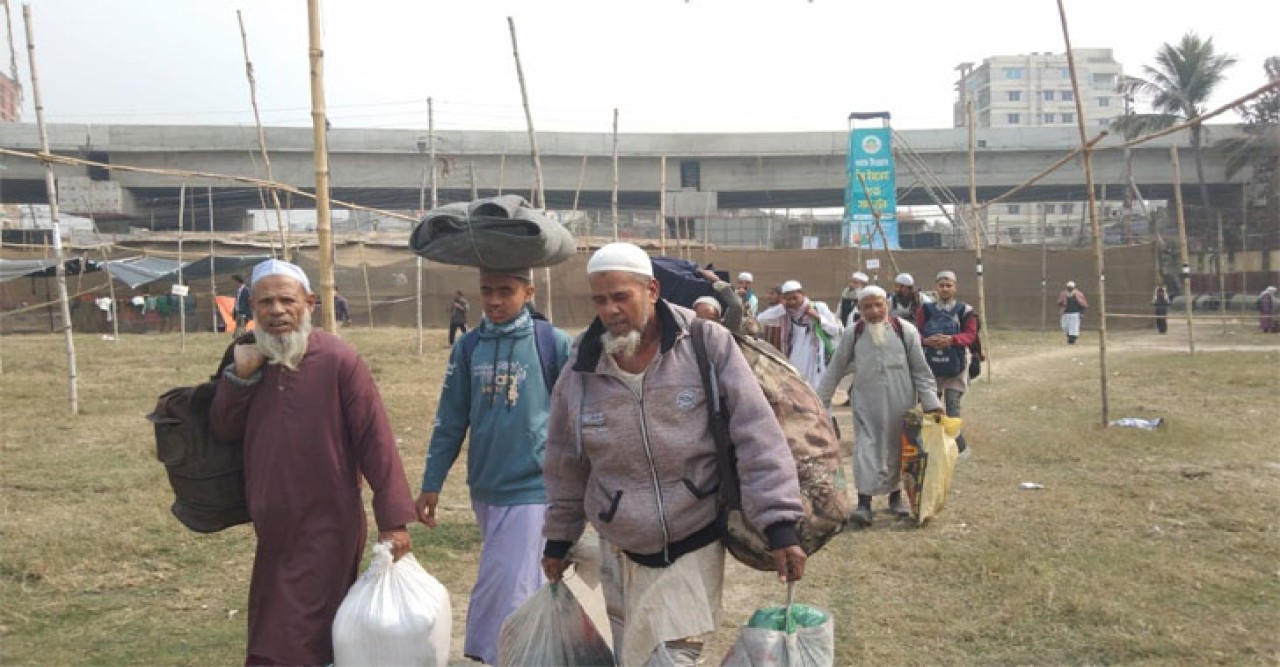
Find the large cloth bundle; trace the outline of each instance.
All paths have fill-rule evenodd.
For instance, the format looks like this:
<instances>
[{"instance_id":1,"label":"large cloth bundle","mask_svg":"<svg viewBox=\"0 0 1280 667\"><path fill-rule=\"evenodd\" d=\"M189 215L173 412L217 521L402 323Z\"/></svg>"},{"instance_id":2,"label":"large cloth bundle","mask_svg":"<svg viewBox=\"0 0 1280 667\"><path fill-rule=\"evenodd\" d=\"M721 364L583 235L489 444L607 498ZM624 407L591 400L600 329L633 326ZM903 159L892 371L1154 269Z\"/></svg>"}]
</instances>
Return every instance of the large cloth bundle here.
<instances>
[{"instance_id":1,"label":"large cloth bundle","mask_svg":"<svg viewBox=\"0 0 1280 667\"><path fill-rule=\"evenodd\" d=\"M796 466L805 515L797 522L800 546L811 556L841 531L853 508L848 481L841 460L838 435L818 396L790 362L767 343L736 333L734 339L756 378L782 429ZM722 518L726 532L721 541L731 555L744 564L759 571L776 572L776 565L764 535L743 517L735 468L736 455L721 416L728 413L722 410L710 416L721 461L722 489ZM713 374L703 367L707 362L701 327L714 325L699 320L691 330L705 385L711 385L707 395L714 397L721 395Z\"/></svg>"},{"instance_id":2,"label":"large cloth bundle","mask_svg":"<svg viewBox=\"0 0 1280 667\"><path fill-rule=\"evenodd\" d=\"M959 454L956 439L962 425L962 419L923 414L918 407L907 413L902 434L901 480L903 488L907 493L912 515L919 524L923 524L943 509Z\"/></svg>"},{"instance_id":3,"label":"large cloth bundle","mask_svg":"<svg viewBox=\"0 0 1280 667\"><path fill-rule=\"evenodd\" d=\"M497 197L483 198L467 203L456 203L430 210L410 235L410 249L416 254L428 259L447 264L481 267L500 270L550 266L564 262L576 253L576 242L571 233L561 224L546 217L542 211L531 208L521 196L503 195Z\"/></svg>"},{"instance_id":4,"label":"large cloth bundle","mask_svg":"<svg viewBox=\"0 0 1280 667\"><path fill-rule=\"evenodd\" d=\"M227 347L217 370L210 381L194 386L178 387L168 390L158 398L155 410L145 417L154 425L157 458L165 467L175 498L170 511L184 526L196 532L209 533L250 522L245 487L242 442L221 442L214 436L210 422L210 409L217 385L216 381L224 369L232 363L235 343ZM255 340L250 334L236 342L251 343Z\"/></svg>"},{"instance_id":5,"label":"large cloth bundle","mask_svg":"<svg viewBox=\"0 0 1280 667\"><path fill-rule=\"evenodd\" d=\"M351 587L336 614L332 632L336 666L394 665L409 667L446 667L450 652L452 614L448 592L441 583L422 568L412 553L406 554L398 561L393 561L389 542L375 545L369 567Z\"/></svg>"}]
</instances>

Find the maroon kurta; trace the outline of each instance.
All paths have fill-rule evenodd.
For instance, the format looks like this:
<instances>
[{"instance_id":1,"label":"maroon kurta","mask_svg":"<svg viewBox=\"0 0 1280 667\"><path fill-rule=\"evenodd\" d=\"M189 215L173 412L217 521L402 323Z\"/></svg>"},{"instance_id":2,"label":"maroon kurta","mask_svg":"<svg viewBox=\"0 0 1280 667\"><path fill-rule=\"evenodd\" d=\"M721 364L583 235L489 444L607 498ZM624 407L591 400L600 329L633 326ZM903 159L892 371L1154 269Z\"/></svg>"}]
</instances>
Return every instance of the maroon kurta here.
<instances>
[{"instance_id":1,"label":"maroon kurta","mask_svg":"<svg viewBox=\"0 0 1280 667\"><path fill-rule=\"evenodd\" d=\"M223 377L219 382L211 410L215 435L226 440L244 439L247 501L258 540L248 605L248 655L251 660L291 665L312 665L333 663L331 627L336 611L357 573L367 532L359 478L362 473L373 489L373 510L380 531L405 525L417 519L413 502L383 403L367 366L352 348L324 331L311 332L307 352L295 373L275 364L264 366L260 380L251 387L240 387Z\"/></svg>"}]
</instances>

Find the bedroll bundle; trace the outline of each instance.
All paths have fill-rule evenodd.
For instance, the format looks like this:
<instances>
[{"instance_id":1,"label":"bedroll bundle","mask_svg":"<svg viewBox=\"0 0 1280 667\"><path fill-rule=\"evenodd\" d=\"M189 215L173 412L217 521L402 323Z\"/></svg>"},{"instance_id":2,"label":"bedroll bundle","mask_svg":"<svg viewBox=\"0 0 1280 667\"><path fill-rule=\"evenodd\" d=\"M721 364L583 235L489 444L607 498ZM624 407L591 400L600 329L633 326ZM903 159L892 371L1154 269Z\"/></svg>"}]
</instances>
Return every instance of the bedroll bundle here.
<instances>
[{"instance_id":1,"label":"bedroll bundle","mask_svg":"<svg viewBox=\"0 0 1280 667\"><path fill-rule=\"evenodd\" d=\"M801 547L809 556L819 550L842 529L853 508L849 485L841 460L838 436L818 396L788 360L767 343L735 333L734 339L756 378L782 429L795 462L805 514L796 525ZM722 477L732 479L731 483L722 485L728 492L721 498L724 509L725 533L721 541L729 552L743 564L761 571L776 571L776 566L764 535L747 521L742 512L736 475L730 472L737 463L730 442L727 453L732 461L724 461L725 449L719 441L725 435L717 434L718 448L722 450ZM702 325L694 325L695 350L705 358L700 338ZM713 388L711 395L719 396L719 388Z\"/></svg>"},{"instance_id":2,"label":"bedroll bundle","mask_svg":"<svg viewBox=\"0 0 1280 667\"><path fill-rule=\"evenodd\" d=\"M411 233L409 244L414 253L428 259L447 264L481 267L500 270L551 266L566 261L576 253L576 240L563 225L545 216L542 211L531 208L526 200L516 195L502 195L463 203L454 203L429 211Z\"/></svg>"}]
</instances>

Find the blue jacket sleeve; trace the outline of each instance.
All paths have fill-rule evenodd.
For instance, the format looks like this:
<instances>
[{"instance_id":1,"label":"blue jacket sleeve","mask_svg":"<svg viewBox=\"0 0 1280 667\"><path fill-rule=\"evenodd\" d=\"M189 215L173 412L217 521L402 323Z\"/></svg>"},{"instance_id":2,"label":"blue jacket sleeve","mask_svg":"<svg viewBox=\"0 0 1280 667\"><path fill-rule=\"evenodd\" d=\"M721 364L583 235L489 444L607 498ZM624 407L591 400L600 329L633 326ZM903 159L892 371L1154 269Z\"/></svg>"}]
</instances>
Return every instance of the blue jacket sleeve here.
<instances>
[{"instance_id":1,"label":"blue jacket sleeve","mask_svg":"<svg viewBox=\"0 0 1280 667\"><path fill-rule=\"evenodd\" d=\"M428 450L421 491L438 493L443 486L447 474L460 453L462 443L469 427L471 400L471 385L470 360L461 359L463 345L460 340L452 349L445 375Z\"/></svg>"}]
</instances>

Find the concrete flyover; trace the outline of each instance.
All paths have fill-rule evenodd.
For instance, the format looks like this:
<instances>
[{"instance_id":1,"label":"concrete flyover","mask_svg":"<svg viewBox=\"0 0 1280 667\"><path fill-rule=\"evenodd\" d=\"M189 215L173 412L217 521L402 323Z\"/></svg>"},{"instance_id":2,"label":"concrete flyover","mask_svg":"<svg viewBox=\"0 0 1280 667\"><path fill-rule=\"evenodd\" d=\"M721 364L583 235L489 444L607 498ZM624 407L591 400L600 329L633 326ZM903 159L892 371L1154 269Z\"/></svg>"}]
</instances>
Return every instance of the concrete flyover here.
<instances>
[{"instance_id":1,"label":"concrete flyover","mask_svg":"<svg viewBox=\"0 0 1280 667\"><path fill-rule=\"evenodd\" d=\"M619 134L619 203L624 209L657 208L661 156L667 156L666 190L693 189L716 193L719 209L842 207L847 133L839 132L700 134ZM51 149L57 153L122 165L263 176L255 128L242 126L167 126L58 124L49 127ZM332 193L337 198L387 209L417 209L425 172L426 133L416 129L332 129L329 133ZM443 202L468 199L474 182L481 196L503 191L528 194L534 181L527 136L524 132L442 131L437 133L438 184ZM1077 130L1069 128L978 129L976 133L976 177L979 200L990 199L1025 181L1079 144ZM549 206L567 209L572 205L584 156L587 160L579 203L581 210L610 208L612 139L611 133L545 133L538 136ZM901 137L957 199L968 200L968 132L958 129L901 130ZM1133 148L1135 179L1147 199L1172 198L1170 147L1178 146L1187 203L1197 203L1196 174L1187 134L1183 131ZM149 208L172 227L181 177L58 167L59 178L108 179L132 195L133 211L118 211L117 217L145 218ZM314 183L310 128L271 127L265 130L276 180L306 189ZM44 202L43 171L35 160L0 156L0 200L10 203ZM1084 177L1078 157L1011 201L1080 201L1085 198ZM262 207L257 190L221 180L186 179L187 186L215 189L221 229L237 225L244 209ZM1123 190L1125 159L1119 136L1107 136L1094 158L1094 183L1116 199ZM1205 150L1205 174L1215 203L1236 203L1248 170L1228 180L1221 155ZM35 125L0 124L0 147L34 152L39 144ZM928 193L899 158L898 192L900 205L932 204ZM1238 125L1209 126L1207 144L1243 134Z\"/></svg>"}]
</instances>

